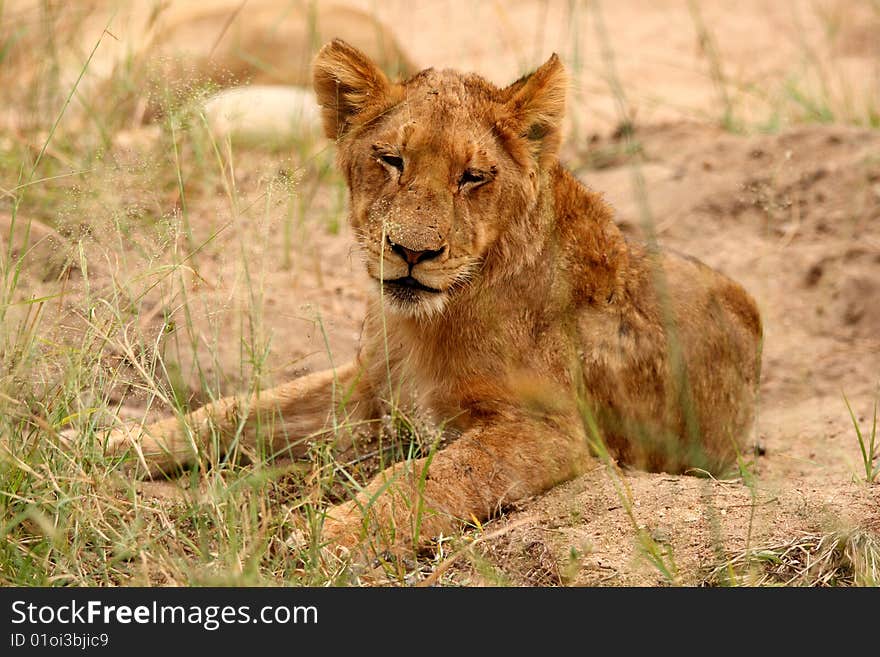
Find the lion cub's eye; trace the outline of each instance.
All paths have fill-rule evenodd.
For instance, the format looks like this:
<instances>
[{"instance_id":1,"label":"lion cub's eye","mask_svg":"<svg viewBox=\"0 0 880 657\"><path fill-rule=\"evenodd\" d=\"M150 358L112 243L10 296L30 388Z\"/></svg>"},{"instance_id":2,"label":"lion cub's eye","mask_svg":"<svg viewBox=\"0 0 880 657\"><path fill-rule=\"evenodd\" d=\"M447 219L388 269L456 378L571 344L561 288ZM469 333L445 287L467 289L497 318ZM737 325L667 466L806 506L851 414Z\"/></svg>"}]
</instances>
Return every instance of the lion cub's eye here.
<instances>
[{"instance_id":1,"label":"lion cub's eye","mask_svg":"<svg viewBox=\"0 0 880 657\"><path fill-rule=\"evenodd\" d=\"M382 154L377 157L382 161L382 162L396 169L400 172L404 171L403 170L404 164L402 157L390 154Z\"/></svg>"},{"instance_id":2,"label":"lion cub's eye","mask_svg":"<svg viewBox=\"0 0 880 657\"><path fill-rule=\"evenodd\" d=\"M490 181L493 176L492 172L469 168L462 173L458 181L458 186L460 190L466 188L473 188L478 187Z\"/></svg>"}]
</instances>

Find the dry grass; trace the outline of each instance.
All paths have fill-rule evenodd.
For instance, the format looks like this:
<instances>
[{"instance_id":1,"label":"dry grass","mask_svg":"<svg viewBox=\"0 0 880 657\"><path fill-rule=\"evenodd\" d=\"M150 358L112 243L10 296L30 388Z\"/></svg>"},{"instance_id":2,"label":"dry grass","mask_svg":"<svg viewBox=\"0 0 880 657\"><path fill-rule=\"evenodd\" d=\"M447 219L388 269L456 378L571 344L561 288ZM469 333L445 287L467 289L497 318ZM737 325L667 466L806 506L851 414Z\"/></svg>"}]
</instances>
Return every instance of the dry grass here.
<instances>
[{"instance_id":1,"label":"dry grass","mask_svg":"<svg viewBox=\"0 0 880 657\"><path fill-rule=\"evenodd\" d=\"M874 532L862 530L826 532L805 534L784 542L752 549L735 555L713 569L705 581L708 585L789 586L827 587L832 586L880 586L880 540Z\"/></svg>"}]
</instances>

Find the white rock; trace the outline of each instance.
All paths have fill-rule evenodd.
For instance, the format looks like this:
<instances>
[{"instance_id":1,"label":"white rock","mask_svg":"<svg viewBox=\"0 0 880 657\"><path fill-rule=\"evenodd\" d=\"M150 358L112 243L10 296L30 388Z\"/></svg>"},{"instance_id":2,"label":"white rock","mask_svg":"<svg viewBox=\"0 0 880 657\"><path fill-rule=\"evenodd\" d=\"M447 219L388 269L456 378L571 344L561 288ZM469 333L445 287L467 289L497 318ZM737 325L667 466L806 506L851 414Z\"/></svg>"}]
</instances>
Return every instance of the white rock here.
<instances>
[{"instance_id":1,"label":"white rock","mask_svg":"<svg viewBox=\"0 0 880 657\"><path fill-rule=\"evenodd\" d=\"M224 139L230 137L233 141L260 142L269 140L277 143L298 142L302 141L312 143L322 139L320 109L311 90L294 86L251 85L226 89L211 96L206 100L203 107L209 127L216 138Z\"/></svg>"}]
</instances>

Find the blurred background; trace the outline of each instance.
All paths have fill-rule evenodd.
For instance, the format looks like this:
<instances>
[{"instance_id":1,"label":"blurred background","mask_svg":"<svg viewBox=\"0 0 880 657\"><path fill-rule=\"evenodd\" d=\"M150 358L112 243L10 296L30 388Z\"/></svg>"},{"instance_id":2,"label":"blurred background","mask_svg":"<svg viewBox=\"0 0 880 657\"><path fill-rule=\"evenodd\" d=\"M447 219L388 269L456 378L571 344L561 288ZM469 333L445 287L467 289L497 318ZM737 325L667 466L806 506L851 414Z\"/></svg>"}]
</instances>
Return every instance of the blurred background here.
<instances>
[{"instance_id":1,"label":"blurred background","mask_svg":"<svg viewBox=\"0 0 880 657\"><path fill-rule=\"evenodd\" d=\"M382 60L388 70L408 72L430 66L476 71L502 86L539 64L556 51L572 73L573 121L580 130L601 130L617 124L622 110L644 123L683 118L720 119L737 128L773 129L801 120L877 123L880 80L880 8L875 0L786 0L770 3L759 0L663 0L655 1L529 0L462 2L437 0L415 3L400 0L332 2L313 0L146 0L129 2L18 0L2 3L3 74L19 76L24 68L37 77L52 67L69 83L106 29L87 71L85 88L122 67L157 66L158 60L176 60L178 76L185 71L235 83L307 84L309 58L322 43L338 35ZM616 84L625 92L625 106L620 108L609 85ZM171 62L165 61L163 73L170 74Z\"/></svg>"}]
</instances>

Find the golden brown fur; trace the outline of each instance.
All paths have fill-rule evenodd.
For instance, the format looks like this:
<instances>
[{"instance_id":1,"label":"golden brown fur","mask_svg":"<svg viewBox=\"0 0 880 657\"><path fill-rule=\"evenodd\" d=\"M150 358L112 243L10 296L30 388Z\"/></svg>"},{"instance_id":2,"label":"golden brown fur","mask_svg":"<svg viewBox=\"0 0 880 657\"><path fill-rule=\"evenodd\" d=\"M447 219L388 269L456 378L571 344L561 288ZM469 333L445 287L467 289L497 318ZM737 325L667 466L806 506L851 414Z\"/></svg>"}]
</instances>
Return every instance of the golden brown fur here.
<instances>
[{"instance_id":1,"label":"golden brown fur","mask_svg":"<svg viewBox=\"0 0 880 657\"><path fill-rule=\"evenodd\" d=\"M255 418L278 417L270 447L304 453L303 445L331 427L331 419L367 420L385 413L389 403L417 407L443 425L452 442L432 457L399 464L378 475L355 499L329 510L324 534L344 544L356 543L369 520L396 531L396 540L447 533L460 519L485 519L502 505L543 491L586 470L601 440L616 458L640 467L677 473L693 467L715 472L730 463L751 425L760 363L761 323L754 302L740 286L697 261L667 253L653 254L624 240L602 198L576 181L557 161L566 84L563 67L555 56L531 75L501 90L477 76L428 69L401 83L392 83L364 54L337 40L321 49L314 64L314 83L328 136L337 139L338 164L350 187L350 219L376 290L368 308L358 359L338 370L313 374L247 400L230 398L204 408L181 421L173 418L139 431L119 429L110 440L114 452L136 445L151 473L194 459L214 430L224 448L238 429L242 445L255 442ZM344 452L352 446L341 439L336 448Z\"/></svg>"}]
</instances>

